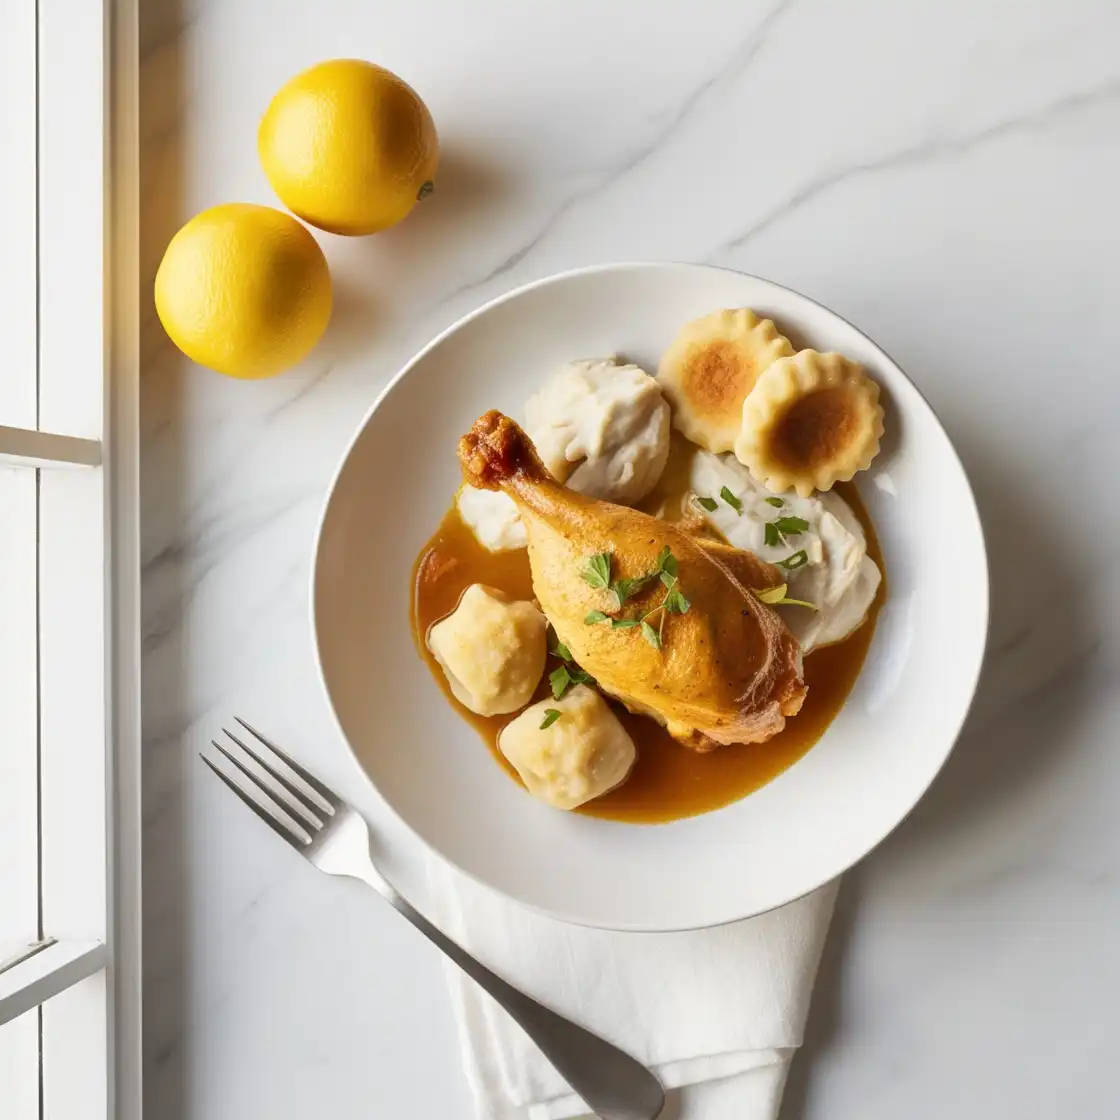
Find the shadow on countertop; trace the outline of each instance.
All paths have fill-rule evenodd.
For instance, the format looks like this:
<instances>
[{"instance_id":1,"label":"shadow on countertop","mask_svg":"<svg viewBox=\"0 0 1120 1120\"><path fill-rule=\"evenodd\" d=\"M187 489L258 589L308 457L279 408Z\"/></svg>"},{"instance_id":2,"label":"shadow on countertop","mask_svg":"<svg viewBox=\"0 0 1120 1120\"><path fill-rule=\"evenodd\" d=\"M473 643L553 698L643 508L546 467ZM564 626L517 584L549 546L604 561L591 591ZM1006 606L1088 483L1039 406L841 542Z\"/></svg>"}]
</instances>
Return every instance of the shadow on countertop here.
<instances>
[{"instance_id":1,"label":"shadow on countertop","mask_svg":"<svg viewBox=\"0 0 1120 1120\"><path fill-rule=\"evenodd\" d=\"M1012 478L1030 478L1027 464L1018 476L1012 464L987 461L983 450L959 447L975 492L985 530L991 574L991 620L984 668L974 704L955 748L930 790L884 845L844 877L819 970L803 1045L792 1064L780 1120L828 1114L813 1098L814 1067L823 1056L842 1046L846 982L858 923L868 920L863 900L878 874L905 874L916 859L938 848L946 879L978 881L999 870L984 863L1005 858L966 841L971 830L978 833L990 816L1026 797L1033 786L1047 782L1077 748L1079 727L1087 714L1086 688L1092 684L1091 662L1100 645L1099 626L1078 566L1078 549L1069 547L1061 526L1040 505L1028 506L1022 484L1010 485ZM1046 822L1027 820L1024 844L1045 842Z\"/></svg>"},{"instance_id":2,"label":"shadow on countertop","mask_svg":"<svg viewBox=\"0 0 1120 1120\"><path fill-rule=\"evenodd\" d=\"M185 465L182 435L175 422L184 386L176 370L178 356L159 323L151 296L155 274L164 248L181 223L187 154L183 136L186 67L179 38L190 18L181 0L146 0L140 7L140 336L142 562L146 587L153 559L173 581L176 557L154 555L153 539L174 539L173 526L182 519L178 487L172 482ZM184 801L185 765L177 740L148 725L148 713L175 709L179 703L168 684L180 678L183 658L182 644L167 642L159 672L149 672L148 648L162 641L170 624L143 594L141 626L146 660L142 676L143 746L142 779L143 835L143 1059L144 1114L166 1120L184 1120L186 1112L187 985L184 966L188 896ZM144 453L158 442L162 451L157 462ZM150 850L159 852L158 861L147 857Z\"/></svg>"}]
</instances>

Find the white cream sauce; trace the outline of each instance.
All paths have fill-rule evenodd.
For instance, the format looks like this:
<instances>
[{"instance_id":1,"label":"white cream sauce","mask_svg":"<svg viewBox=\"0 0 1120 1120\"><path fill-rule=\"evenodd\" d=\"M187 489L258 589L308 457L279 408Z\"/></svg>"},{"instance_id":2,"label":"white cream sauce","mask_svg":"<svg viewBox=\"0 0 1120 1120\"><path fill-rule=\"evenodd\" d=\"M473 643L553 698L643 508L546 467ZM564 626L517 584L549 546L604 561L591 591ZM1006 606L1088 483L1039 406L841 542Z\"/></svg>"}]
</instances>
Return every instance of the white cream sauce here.
<instances>
[{"instance_id":1,"label":"white cream sauce","mask_svg":"<svg viewBox=\"0 0 1120 1120\"><path fill-rule=\"evenodd\" d=\"M813 603L818 610L789 605L776 608L805 651L842 640L862 623L878 589L882 574L867 554L865 533L850 507L835 493L827 492L803 499L794 494L774 494L757 482L733 456L699 451L693 459L690 478L692 494L685 499L691 510L702 516L731 543L779 566L788 587L787 596ZM798 518L808 523L808 529L784 534L776 543L767 544L766 525L782 518ZM803 551L807 562L792 570L780 564ZM742 504L739 512L720 495L724 488ZM714 510L705 509L696 499L702 497L716 503ZM768 498L782 503L776 507Z\"/></svg>"}]
</instances>

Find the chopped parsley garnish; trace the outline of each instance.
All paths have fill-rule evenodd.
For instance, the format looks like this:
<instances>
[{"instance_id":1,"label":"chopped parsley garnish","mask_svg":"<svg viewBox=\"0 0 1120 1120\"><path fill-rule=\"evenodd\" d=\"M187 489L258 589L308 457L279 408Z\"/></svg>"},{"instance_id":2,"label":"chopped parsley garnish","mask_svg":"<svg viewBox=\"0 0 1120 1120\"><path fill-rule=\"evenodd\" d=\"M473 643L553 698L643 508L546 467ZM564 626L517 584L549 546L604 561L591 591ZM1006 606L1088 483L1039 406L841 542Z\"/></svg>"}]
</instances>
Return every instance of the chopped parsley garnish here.
<instances>
[{"instance_id":1,"label":"chopped parsley garnish","mask_svg":"<svg viewBox=\"0 0 1120 1120\"><path fill-rule=\"evenodd\" d=\"M736 511L740 516L742 512L742 502L737 496L733 494L727 486L723 486L720 491L720 496L725 503Z\"/></svg>"},{"instance_id":2,"label":"chopped parsley garnish","mask_svg":"<svg viewBox=\"0 0 1120 1120\"><path fill-rule=\"evenodd\" d=\"M569 671L566 666L561 666L552 672L549 677L550 685L555 699L560 699L567 690L571 683L571 677Z\"/></svg>"},{"instance_id":3,"label":"chopped parsley garnish","mask_svg":"<svg viewBox=\"0 0 1120 1120\"><path fill-rule=\"evenodd\" d=\"M809 530L809 523L802 518L791 516L777 518L774 522L767 522L764 526L764 542L769 547L779 547L787 536L795 536ZM772 498L766 500L772 503ZM778 503L781 504L781 500L777 499Z\"/></svg>"},{"instance_id":4,"label":"chopped parsley garnish","mask_svg":"<svg viewBox=\"0 0 1120 1120\"><path fill-rule=\"evenodd\" d=\"M666 577L675 581L679 574L679 566L677 560L672 554L669 546L664 546L658 558L658 573L666 586L670 586Z\"/></svg>"},{"instance_id":5,"label":"chopped parsley garnish","mask_svg":"<svg viewBox=\"0 0 1120 1120\"><path fill-rule=\"evenodd\" d=\"M567 646L560 641L554 629L550 625L548 630L549 644L549 650L552 655L567 663L573 659Z\"/></svg>"},{"instance_id":6,"label":"chopped parsley garnish","mask_svg":"<svg viewBox=\"0 0 1120 1120\"><path fill-rule=\"evenodd\" d=\"M604 552L593 556L588 559L586 566L580 576L593 588L605 590L610 587L611 561L611 553Z\"/></svg>"},{"instance_id":7,"label":"chopped parsley garnish","mask_svg":"<svg viewBox=\"0 0 1120 1120\"><path fill-rule=\"evenodd\" d=\"M664 546L658 555L656 568L642 576L610 582L609 554L601 554L591 559L582 575L589 584L598 588L603 586L599 580L606 578L606 587L615 592L619 611L626 601L655 580L660 580L667 591L662 600L650 609L631 617L614 617L600 610L590 611L585 617L585 624L592 625L609 620L613 629L641 628L644 639L657 649L662 649L665 618L668 613L686 614L691 604L679 589L679 565L669 546ZM554 694L558 698L575 679L571 674L566 678L560 678L558 669L550 678ZM660 618L656 629L648 620L659 612ZM603 557L607 558L606 567L598 563Z\"/></svg>"},{"instance_id":8,"label":"chopped parsley garnish","mask_svg":"<svg viewBox=\"0 0 1120 1120\"><path fill-rule=\"evenodd\" d=\"M768 497L765 499L766 503L776 508L781 508L784 504L784 500L777 497Z\"/></svg>"},{"instance_id":9,"label":"chopped parsley garnish","mask_svg":"<svg viewBox=\"0 0 1120 1120\"><path fill-rule=\"evenodd\" d=\"M636 594L658 576L658 571L634 578L617 580L610 586L617 598L619 607Z\"/></svg>"},{"instance_id":10,"label":"chopped parsley garnish","mask_svg":"<svg viewBox=\"0 0 1120 1120\"><path fill-rule=\"evenodd\" d=\"M545 711L544 716L539 729L543 730L548 728L560 718L562 713L559 710L550 708Z\"/></svg>"},{"instance_id":11,"label":"chopped parsley garnish","mask_svg":"<svg viewBox=\"0 0 1120 1120\"><path fill-rule=\"evenodd\" d=\"M596 683L593 677L585 671L577 666L561 665L549 675L550 684L554 698L559 700L571 686L578 684L587 684L592 685Z\"/></svg>"},{"instance_id":12,"label":"chopped parsley garnish","mask_svg":"<svg viewBox=\"0 0 1120 1120\"><path fill-rule=\"evenodd\" d=\"M785 536L797 535L809 529L809 523L805 520L798 517L789 516L780 518L774 523L778 532Z\"/></svg>"},{"instance_id":13,"label":"chopped parsley garnish","mask_svg":"<svg viewBox=\"0 0 1120 1120\"><path fill-rule=\"evenodd\" d=\"M666 611L683 614L687 612L691 605L690 601L682 594L678 586L674 585L669 591L664 604Z\"/></svg>"},{"instance_id":14,"label":"chopped parsley garnish","mask_svg":"<svg viewBox=\"0 0 1120 1120\"><path fill-rule=\"evenodd\" d=\"M697 496L696 500L703 508L709 512L714 512L717 508L718 504L716 500L710 497Z\"/></svg>"}]
</instances>

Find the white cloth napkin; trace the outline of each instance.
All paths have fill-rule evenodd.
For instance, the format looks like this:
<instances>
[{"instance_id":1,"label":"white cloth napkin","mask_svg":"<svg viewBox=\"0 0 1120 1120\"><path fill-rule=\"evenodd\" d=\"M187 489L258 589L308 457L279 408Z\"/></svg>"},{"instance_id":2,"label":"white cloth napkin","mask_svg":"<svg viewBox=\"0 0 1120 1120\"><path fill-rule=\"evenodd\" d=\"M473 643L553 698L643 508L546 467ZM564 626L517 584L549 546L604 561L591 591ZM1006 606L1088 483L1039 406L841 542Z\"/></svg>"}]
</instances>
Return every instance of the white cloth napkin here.
<instances>
[{"instance_id":1,"label":"white cloth napkin","mask_svg":"<svg viewBox=\"0 0 1120 1120\"><path fill-rule=\"evenodd\" d=\"M679 1120L775 1120L791 1057L801 1041L813 983L836 894L836 882L767 915L720 928L677 934L631 934L590 930L547 919L501 899L434 859L430 868L434 916L446 931L507 979L560 1012L613 1041L654 1069L667 1089L681 1089ZM450 964L447 973L460 1034L464 1064L480 1120L551 1120L589 1115L585 1107L530 1041L490 998Z\"/></svg>"}]
</instances>

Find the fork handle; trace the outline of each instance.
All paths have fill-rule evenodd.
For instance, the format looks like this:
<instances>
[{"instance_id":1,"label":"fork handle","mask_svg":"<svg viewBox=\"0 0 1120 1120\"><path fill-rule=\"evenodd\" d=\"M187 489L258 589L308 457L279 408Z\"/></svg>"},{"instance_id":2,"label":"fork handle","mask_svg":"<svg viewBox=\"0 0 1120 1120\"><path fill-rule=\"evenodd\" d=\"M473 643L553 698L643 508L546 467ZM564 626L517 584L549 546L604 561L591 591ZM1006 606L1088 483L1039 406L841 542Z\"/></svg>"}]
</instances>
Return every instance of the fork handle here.
<instances>
[{"instance_id":1,"label":"fork handle","mask_svg":"<svg viewBox=\"0 0 1120 1120\"><path fill-rule=\"evenodd\" d=\"M659 1115L664 1103L664 1092L656 1077L640 1063L612 1044L549 1009L505 981L476 959L434 925L394 890L388 900L397 910L504 1008L534 1042L579 1096L604 1120L652 1120Z\"/></svg>"}]
</instances>

